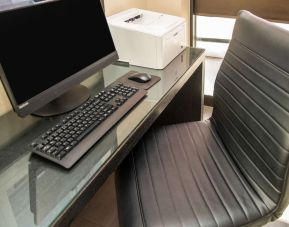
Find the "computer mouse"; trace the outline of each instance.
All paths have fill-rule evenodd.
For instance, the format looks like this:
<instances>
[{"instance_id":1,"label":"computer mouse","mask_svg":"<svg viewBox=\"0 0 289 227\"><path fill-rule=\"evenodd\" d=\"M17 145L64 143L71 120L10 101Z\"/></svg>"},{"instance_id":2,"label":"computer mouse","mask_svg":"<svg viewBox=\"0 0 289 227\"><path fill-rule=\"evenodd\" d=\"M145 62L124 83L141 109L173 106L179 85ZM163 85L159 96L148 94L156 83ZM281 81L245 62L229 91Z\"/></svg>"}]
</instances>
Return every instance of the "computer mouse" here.
<instances>
[{"instance_id":1,"label":"computer mouse","mask_svg":"<svg viewBox=\"0 0 289 227\"><path fill-rule=\"evenodd\" d=\"M145 73L136 73L132 74L129 78L128 76L128 79L139 83L146 83L150 81L151 80L151 76L149 74Z\"/></svg>"}]
</instances>

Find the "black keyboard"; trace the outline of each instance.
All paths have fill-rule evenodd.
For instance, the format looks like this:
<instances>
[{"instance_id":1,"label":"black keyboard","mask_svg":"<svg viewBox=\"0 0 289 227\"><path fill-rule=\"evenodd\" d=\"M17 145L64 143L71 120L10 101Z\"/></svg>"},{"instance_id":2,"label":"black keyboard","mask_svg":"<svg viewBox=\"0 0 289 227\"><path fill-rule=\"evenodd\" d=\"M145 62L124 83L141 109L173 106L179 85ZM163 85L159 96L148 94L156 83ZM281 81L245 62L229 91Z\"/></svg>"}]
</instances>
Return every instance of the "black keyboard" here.
<instances>
[{"instance_id":1,"label":"black keyboard","mask_svg":"<svg viewBox=\"0 0 289 227\"><path fill-rule=\"evenodd\" d=\"M33 153L35 153L67 168L70 168L78 160L114 125L133 107L146 95L147 91L119 83L117 83L112 85L100 92L95 96L91 98L78 108L69 114L63 119L30 144Z\"/></svg>"}]
</instances>

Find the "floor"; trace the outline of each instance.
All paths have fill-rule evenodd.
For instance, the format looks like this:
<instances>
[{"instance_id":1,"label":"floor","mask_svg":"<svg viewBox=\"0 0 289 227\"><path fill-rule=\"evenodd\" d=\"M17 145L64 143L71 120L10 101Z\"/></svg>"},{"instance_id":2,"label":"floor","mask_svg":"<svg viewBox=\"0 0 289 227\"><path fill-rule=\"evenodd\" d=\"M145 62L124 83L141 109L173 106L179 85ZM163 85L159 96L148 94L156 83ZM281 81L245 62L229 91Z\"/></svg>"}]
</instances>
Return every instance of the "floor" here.
<instances>
[{"instance_id":1,"label":"floor","mask_svg":"<svg viewBox=\"0 0 289 227\"><path fill-rule=\"evenodd\" d=\"M114 181L114 175L110 176L100 189L91 200L74 220L70 227L119 227L118 221L117 210L116 197Z\"/></svg>"},{"instance_id":2,"label":"floor","mask_svg":"<svg viewBox=\"0 0 289 227\"><path fill-rule=\"evenodd\" d=\"M117 211L116 197L114 181L114 175L113 175L107 179L107 180L100 189L91 200L74 220L70 227L119 227ZM289 208L287 208L283 215L279 220L268 224L264 227L289 227ZM205 106L204 111L204 117L203 115L204 120L210 118L213 108Z\"/></svg>"},{"instance_id":3,"label":"floor","mask_svg":"<svg viewBox=\"0 0 289 227\"><path fill-rule=\"evenodd\" d=\"M203 120L206 120L210 118L212 114L213 108L209 106L204 106Z\"/></svg>"}]
</instances>

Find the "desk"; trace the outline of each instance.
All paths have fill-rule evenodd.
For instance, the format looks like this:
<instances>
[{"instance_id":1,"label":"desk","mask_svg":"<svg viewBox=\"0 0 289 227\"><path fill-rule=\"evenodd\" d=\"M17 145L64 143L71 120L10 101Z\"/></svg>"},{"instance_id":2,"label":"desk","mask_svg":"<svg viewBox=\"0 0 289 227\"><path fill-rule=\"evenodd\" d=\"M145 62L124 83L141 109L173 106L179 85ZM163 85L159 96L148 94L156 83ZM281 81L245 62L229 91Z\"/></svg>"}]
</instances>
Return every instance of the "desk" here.
<instances>
[{"instance_id":1,"label":"desk","mask_svg":"<svg viewBox=\"0 0 289 227\"><path fill-rule=\"evenodd\" d=\"M30 116L23 119L17 117L14 111L0 117L0 226L6 227L13 226L68 226L72 219L91 198L106 179L117 167L148 129L154 124L175 123L173 122L200 120L202 115L203 97L203 72L204 50L188 48L163 70L155 70L131 66L110 65L83 82L91 89L92 94L97 92L129 71L134 70L161 76L161 81L148 90L148 96L143 100L131 111L96 144L91 149L72 169L67 170L28 152L25 148L32 140L52 126L61 117L47 118L41 118Z\"/></svg>"}]
</instances>

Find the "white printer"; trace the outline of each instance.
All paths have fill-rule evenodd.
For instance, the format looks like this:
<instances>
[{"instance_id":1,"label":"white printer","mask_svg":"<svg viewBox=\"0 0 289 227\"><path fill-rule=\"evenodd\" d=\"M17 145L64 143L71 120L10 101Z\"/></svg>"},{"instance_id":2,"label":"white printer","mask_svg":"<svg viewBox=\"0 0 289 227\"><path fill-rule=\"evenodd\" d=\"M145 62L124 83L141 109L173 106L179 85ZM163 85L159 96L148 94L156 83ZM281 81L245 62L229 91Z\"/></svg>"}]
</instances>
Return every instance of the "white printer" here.
<instances>
[{"instance_id":1,"label":"white printer","mask_svg":"<svg viewBox=\"0 0 289 227\"><path fill-rule=\"evenodd\" d=\"M133 65L157 69L162 69L167 65L181 52L182 52L186 45L186 27L184 18L174 16L150 11L134 8L133 8L108 17L107 19L114 42L119 55L119 60L122 61L128 62Z\"/></svg>"}]
</instances>

